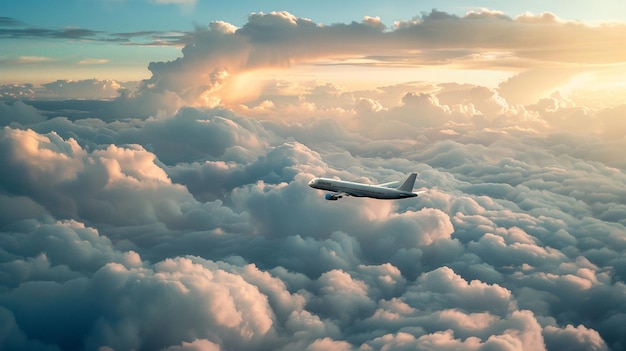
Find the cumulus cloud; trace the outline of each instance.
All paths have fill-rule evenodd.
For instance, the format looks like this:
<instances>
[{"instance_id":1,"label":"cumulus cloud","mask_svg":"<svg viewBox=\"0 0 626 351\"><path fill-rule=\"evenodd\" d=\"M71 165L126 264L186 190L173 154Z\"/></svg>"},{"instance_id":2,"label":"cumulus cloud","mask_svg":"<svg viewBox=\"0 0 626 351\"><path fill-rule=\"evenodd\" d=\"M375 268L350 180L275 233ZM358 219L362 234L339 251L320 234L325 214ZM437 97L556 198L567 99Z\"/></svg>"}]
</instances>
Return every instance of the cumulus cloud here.
<instances>
[{"instance_id":1,"label":"cumulus cloud","mask_svg":"<svg viewBox=\"0 0 626 351\"><path fill-rule=\"evenodd\" d=\"M617 40L624 32L624 26L619 24L592 26L577 22L562 21L549 12L538 15L526 14L513 18L495 11L470 12L461 17L434 10L412 20L398 23L389 30L375 17L366 17L359 23L324 25L284 12L256 13L249 16L248 23L236 30L224 30L224 23L220 22L205 28L198 28L183 50L183 57L170 62L152 63L150 69L153 75L146 83L146 88L179 91L189 103L211 105L227 103L237 86L234 82L243 72L265 68L282 68L297 64L324 61L343 61L347 58L367 59L378 67L401 61L406 66L435 65L455 65L475 69L505 68L518 73L528 68L534 69L509 82L502 87L513 103L534 101L521 100L538 96L520 96L527 89L521 89L525 82L549 88L543 81L555 84L562 83L588 67L595 70L600 65L616 64L623 55Z\"/></svg>"},{"instance_id":2,"label":"cumulus cloud","mask_svg":"<svg viewBox=\"0 0 626 351\"><path fill-rule=\"evenodd\" d=\"M119 82L111 80L105 80L89 79L80 81L66 80L60 80L35 86L31 84L8 84L0 85L0 99L7 101L19 100L17 101L40 99L110 99L120 96L120 90L135 90L139 84L138 82ZM95 61L89 61L82 64L95 64Z\"/></svg>"},{"instance_id":3,"label":"cumulus cloud","mask_svg":"<svg viewBox=\"0 0 626 351\"><path fill-rule=\"evenodd\" d=\"M456 41L469 40L468 46L502 50L499 37L475 35L501 32L513 39L506 48L519 60L530 59L562 64L549 44L568 27L585 35L600 29L562 20L549 14L512 17L493 11L473 12L461 17L434 11L389 29L372 16L359 23L326 26L283 12L252 15L241 29L220 22L198 32L179 60L151 64L153 75L139 90L127 90L109 101L8 101L0 104L0 159L3 167L0 182L0 349L196 350L548 350L623 350L624 301L626 200L621 115L624 107L582 106L550 89L536 96L516 95L519 88L540 77L534 69L494 88L450 83L412 83L353 92L324 82L288 86L279 79L261 85L256 100L230 105L225 97L233 75L267 66L283 67L336 55L367 56L377 47L384 63L394 55L408 55L401 43L440 51L443 62L467 56ZM414 170L420 173L415 186L429 191L415 199L396 201L346 198L332 203L306 184L311 178L322 175L371 183L399 180ZM520 32L540 33L537 26L554 34L540 40L540 52L528 52ZM69 85L67 97L86 86L110 86L102 82L87 81ZM45 89L58 91L66 81L44 84ZM610 61L598 54L589 62ZM605 30L620 32L620 25ZM462 38L451 39L452 30Z\"/></svg>"}]
</instances>

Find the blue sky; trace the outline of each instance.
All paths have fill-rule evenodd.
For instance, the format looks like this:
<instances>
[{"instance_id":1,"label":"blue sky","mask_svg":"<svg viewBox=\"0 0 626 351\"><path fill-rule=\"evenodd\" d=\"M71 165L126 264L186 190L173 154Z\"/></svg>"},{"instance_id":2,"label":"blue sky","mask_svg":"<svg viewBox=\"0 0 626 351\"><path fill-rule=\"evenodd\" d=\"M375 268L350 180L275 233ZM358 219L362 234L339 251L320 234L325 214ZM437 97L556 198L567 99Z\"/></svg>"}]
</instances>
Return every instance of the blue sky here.
<instances>
[{"instance_id":1,"label":"blue sky","mask_svg":"<svg viewBox=\"0 0 626 351\"><path fill-rule=\"evenodd\" d=\"M482 1L472 2L470 6L467 1L413 1L409 0L393 1L322 1L314 2L281 0L275 1L252 1L238 0L226 2L200 0L185 6L183 1L161 4L157 1L141 0L67 0L61 4L50 1L24 0L26 1L4 2L0 6L0 10L3 16L12 17L32 25L46 27L75 26L107 31L172 30L190 30L194 23L206 24L212 21L221 20L237 25L245 24L248 13L286 10L297 16L310 18L316 22L328 24L342 22L358 21L364 16L378 16L388 25L397 20L408 19L423 12L428 12L433 8L459 15L473 9L487 8L501 11L512 16L528 11L536 13L547 11L554 12L567 19L574 19L586 21L611 20L624 20L626 16L622 2L618 0L604 0L591 2L582 0L568 1L548 1L534 0L521 2L517 1Z\"/></svg>"}]
</instances>

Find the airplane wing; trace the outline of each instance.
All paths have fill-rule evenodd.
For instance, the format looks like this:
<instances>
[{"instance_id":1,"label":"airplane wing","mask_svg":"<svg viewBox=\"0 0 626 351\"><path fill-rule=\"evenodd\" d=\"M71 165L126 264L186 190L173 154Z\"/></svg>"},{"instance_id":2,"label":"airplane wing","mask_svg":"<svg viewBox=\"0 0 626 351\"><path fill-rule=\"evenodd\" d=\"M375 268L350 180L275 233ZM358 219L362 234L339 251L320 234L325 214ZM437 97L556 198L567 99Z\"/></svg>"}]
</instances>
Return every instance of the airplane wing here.
<instances>
[{"instance_id":1,"label":"airplane wing","mask_svg":"<svg viewBox=\"0 0 626 351\"><path fill-rule=\"evenodd\" d=\"M399 181L395 181L391 182L379 184L377 186L383 187L394 188L399 184Z\"/></svg>"}]
</instances>

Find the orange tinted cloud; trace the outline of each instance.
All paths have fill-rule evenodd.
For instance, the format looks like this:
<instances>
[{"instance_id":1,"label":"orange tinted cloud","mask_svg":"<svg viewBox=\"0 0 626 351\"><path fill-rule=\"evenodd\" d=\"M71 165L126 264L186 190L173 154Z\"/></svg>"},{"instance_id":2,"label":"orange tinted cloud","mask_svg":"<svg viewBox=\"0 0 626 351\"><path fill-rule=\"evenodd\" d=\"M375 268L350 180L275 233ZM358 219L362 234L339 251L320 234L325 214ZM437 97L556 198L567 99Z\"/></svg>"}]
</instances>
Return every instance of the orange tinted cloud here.
<instances>
[{"instance_id":1,"label":"orange tinted cloud","mask_svg":"<svg viewBox=\"0 0 626 351\"><path fill-rule=\"evenodd\" d=\"M306 63L345 66L347 71L352 67L366 67L374 71L378 68L411 68L418 71L439 68L462 70L507 71L512 73L541 68L540 76L561 82L590 66L614 64L626 56L626 48L620 43L626 35L626 24L589 25L581 22L565 21L550 13L535 15L527 13L514 18L495 11L470 12L461 17L434 10L413 20L396 23L395 28L386 28L376 17L367 17L359 23L324 25L284 12L251 14L247 24L237 29L223 22L215 23L207 29L199 29L194 33L192 43L183 48L183 57L169 62L151 63L150 69L154 75L145 84L152 89L174 91L190 102L204 101L211 105L221 103L221 91L229 80L241 73L262 68L285 69ZM228 99L233 100L233 93L231 89ZM523 84L514 89L527 89ZM324 71L324 66L318 66L319 71Z\"/></svg>"}]
</instances>

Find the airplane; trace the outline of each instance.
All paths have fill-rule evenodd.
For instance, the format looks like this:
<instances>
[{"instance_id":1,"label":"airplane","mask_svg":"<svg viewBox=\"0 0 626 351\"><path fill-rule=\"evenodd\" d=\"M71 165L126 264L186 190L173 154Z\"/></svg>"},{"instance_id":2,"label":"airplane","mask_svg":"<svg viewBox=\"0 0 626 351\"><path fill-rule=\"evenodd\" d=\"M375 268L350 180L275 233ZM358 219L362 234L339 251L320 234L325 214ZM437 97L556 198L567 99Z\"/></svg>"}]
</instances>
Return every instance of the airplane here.
<instances>
[{"instance_id":1,"label":"airplane","mask_svg":"<svg viewBox=\"0 0 626 351\"><path fill-rule=\"evenodd\" d=\"M427 191L423 191L413 192L413 189L417 173L411 173L405 181L397 188L391 187L399 182L395 182L373 185L327 178L316 178L311 180L308 185L313 188L332 192L325 195L325 200L335 201L345 196L362 197L366 197L378 199L400 199L413 197L417 197L419 194Z\"/></svg>"}]
</instances>

